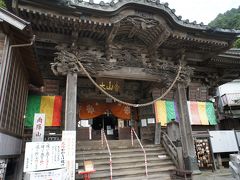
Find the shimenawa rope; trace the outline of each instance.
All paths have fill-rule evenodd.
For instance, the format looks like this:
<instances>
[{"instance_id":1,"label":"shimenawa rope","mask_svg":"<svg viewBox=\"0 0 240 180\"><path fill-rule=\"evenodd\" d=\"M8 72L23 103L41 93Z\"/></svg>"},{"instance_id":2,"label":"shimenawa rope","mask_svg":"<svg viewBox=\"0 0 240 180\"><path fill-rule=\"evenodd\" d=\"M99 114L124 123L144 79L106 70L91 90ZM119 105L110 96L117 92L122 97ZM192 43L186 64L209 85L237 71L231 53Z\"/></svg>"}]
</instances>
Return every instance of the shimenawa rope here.
<instances>
[{"instance_id":1,"label":"shimenawa rope","mask_svg":"<svg viewBox=\"0 0 240 180\"><path fill-rule=\"evenodd\" d=\"M174 80L167 90L159 97L150 102L146 103L140 104L129 103L121 100L113 96L100 87L92 78L85 68L84 67L79 59L76 55L73 56L75 56L77 61L76 61L80 67L81 67L83 71L92 83L103 93L107 96L111 98L115 101L123 104L128 106L135 107L142 107L150 105L163 98L172 88L176 82L180 75L181 69L182 69L181 64L181 62L178 69L178 72Z\"/></svg>"}]
</instances>

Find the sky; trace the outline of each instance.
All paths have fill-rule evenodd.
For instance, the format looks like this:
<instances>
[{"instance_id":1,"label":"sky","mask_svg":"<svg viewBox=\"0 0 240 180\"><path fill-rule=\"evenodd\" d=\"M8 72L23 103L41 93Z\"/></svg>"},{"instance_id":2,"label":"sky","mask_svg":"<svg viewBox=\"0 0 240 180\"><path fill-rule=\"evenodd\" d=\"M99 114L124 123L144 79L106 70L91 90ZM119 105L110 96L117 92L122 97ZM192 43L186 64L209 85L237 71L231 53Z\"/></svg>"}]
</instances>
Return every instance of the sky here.
<instances>
[{"instance_id":1,"label":"sky","mask_svg":"<svg viewBox=\"0 0 240 180\"><path fill-rule=\"evenodd\" d=\"M216 18L219 13L223 13L233 8L238 8L240 5L240 0L164 0L160 0L161 3L166 2L168 2L170 8L176 10L175 14L178 16L181 15L183 20L184 19L188 19L191 21L189 22L197 21L197 23L201 23L202 22L206 25L211 21ZM95 3L97 3L101 1L102 0L94 0ZM112 0L103 0L106 2L110 2ZM117 0L115 0L116 3Z\"/></svg>"},{"instance_id":2,"label":"sky","mask_svg":"<svg viewBox=\"0 0 240 180\"><path fill-rule=\"evenodd\" d=\"M203 22L203 23L207 25L210 22L216 18L219 13L223 13L233 8L238 8L240 5L240 0L166 0L164 1L169 3L169 6L172 10L172 8L176 10L175 14L177 15L181 15L183 19L189 19L190 21L191 22L195 20L199 23Z\"/></svg>"}]
</instances>

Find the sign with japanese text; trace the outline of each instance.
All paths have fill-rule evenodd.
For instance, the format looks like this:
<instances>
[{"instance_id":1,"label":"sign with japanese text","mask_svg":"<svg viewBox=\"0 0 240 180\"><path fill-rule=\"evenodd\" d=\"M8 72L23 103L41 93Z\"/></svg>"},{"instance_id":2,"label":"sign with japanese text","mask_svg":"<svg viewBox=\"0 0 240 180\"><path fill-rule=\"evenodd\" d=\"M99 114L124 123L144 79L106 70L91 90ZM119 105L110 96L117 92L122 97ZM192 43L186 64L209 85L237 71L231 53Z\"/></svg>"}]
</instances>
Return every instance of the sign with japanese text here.
<instances>
[{"instance_id":1,"label":"sign with japanese text","mask_svg":"<svg viewBox=\"0 0 240 180\"><path fill-rule=\"evenodd\" d=\"M67 173L66 169L56 169L58 170L44 171L34 172L26 173L26 175L24 179L25 180L65 180L69 179L67 177Z\"/></svg>"},{"instance_id":2,"label":"sign with japanese text","mask_svg":"<svg viewBox=\"0 0 240 180\"><path fill-rule=\"evenodd\" d=\"M69 176L69 180L75 180L75 163L76 145L76 131L63 131L62 134L62 141L65 147L65 162L67 171Z\"/></svg>"},{"instance_id":3,"label":"sign with japanese text","mask_svg":"<svg viewBox=\"0 0 240 180\"><path fill-rule=\"evenodd\" d=\"M44 141L44 137L45 121L45 114L41 113L35 113L34 116L34 122L33 129L32 138L32 142L42 142Z\"/></svg>"},{"instance_id":4,"label":"sign with japanese text","mask_svg":"<svg viewBox=\"0 0 240 180\"><path fill-rule=\"evenodd\" d=\"M50 142L27 142L26 145L25 151L24 168L24 172L28 172L44 170L62 168L66 166L65 156L65 146L63 142L61 141L54 141Z\"/></svg>"},{"instance_id":5,"label":"sign with japanese text","mask_svg":"<svg viewBox=\"0 0 240 180\"><path fill-rule=\"evenodd\" d=\"M115 94L120 94L122 92L123 86L124 81L119 79L115 79L103 78L97 78L96 81L97 83L103 90L114 93Z\"/></svg>"}]
</instances>

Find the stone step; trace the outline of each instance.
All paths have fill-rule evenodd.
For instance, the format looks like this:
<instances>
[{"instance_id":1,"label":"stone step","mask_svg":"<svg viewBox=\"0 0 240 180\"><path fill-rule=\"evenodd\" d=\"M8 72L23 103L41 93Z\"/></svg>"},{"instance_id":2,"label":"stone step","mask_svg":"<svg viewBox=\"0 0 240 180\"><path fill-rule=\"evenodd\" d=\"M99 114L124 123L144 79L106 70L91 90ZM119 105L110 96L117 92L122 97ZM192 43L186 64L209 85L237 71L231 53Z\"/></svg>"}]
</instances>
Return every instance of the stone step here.
<instances>
[{"instance_id":1,"label":"stone step","mask_svg":"<svg viewBox=\"0 0 240 180\"><path fill-rule=\"evenodd\" d=\"M104 159L109 158L109 154L95 154L89 155L91 154L84 155L80 154L76 154L76 159L86 159L90 160L99 159ZM115 158L124 158L128 157L131 158L140 157L138 156L142 157L144 156L143 152L136 152L132 154L130 153L116 153L112 154L112 158L114 159ZM159 152L150 152L146 153L147 155L147 157L155 156L158 157L158 155L166 155L166 152L165 151L161 151Z\"/></svg>"},{"instance_id":2,"label":"stone step","mask_svg":"<svg viewBox=\"0 0 240 180\"><path fill-rule=\"evenodd\" d=\"M138 168L122 169L119 171L115 170L115 172L113 169L113 179L117 178L120 179L122 178L120 177L126 177L139 175L137 176L144 176L145 174L145 170L144 166L143 168L136 167ZM164 167L157 167L149 168L148 171L149 175L153 173L155 173L164 174L162 173L168 174L168 171L175 168L175 166L171 165ZM101 171L97 171L91 175L91 179L94 178L102 179L109 178L110 175L109 170Z\"/></svg>"},{"instance_id":3,"label":"stone step","mask_svg":"<svg viewBox=\"0 0 240 180\"><path fill-rule=\"evenodd\" d=\"M91 150L96 149L94 150L101 149L102 149L102 146L101 141L97 140L92 140L94 141L78 141L76 147L77 150ZM132 146L131 140L108 140L108 142L110 149L118 148L132 148ZM144 148L151 147L162 147L162 145L146 144L143 143ZM134 145L133 147L140 147L138 141L136 140L134 140ZM106 145L104 141L104 148L106 148Z\"/></svg>"},{"instance_id":4,"label":"stone step","mask_svg":"<svg viewBox=\"0 0 240 180\"><path fill-rule=\"evenodd\" d=\"M137 163L138 162L142 162L144 161L144 157L142 156L138 157L132 158L126 158L112 159L113 164L122 163L126 163L130 162L129 163L133 162ZM82 159L76 159L76 162L79 162L77 163L82 164L84 160L92 160L94 164L94 165L101 164L109 164L109 157L108 157L104 159L93 159L95 158L90 159L86 159L80 158ZM151 162L162 161L160 162L167 161L171 161L170 157L167 154L165 157L160 159L157 157L147 157L147 161L150 163Z\"/></svg>"},{"instance_id":5,"label":"stone step","mask_svg":"<svg viewBox=\"0 0 240 180\"><path fill-rule=\"evenodd\" d=\"M115 170L128 169L132 168L141 167L145 168L145 162L143 162L145 161L141 162L135 163L137 162L129 163L125 163L124 165L119 163L111 165L113 166L111 167ZM174 164L170 161L166 161L164 162L155 162L147 163L148 168L149 168L156 166L160 166L162 167L172 165ZM99 169L99 171L103 171L107 169L109 169L109 162L108 164L102 165L96 165L95 168L98 172Z\"/></svg>"},{"instance_id":6,"label":"stone step","mask_svg":"<svg viewBox=\"0 0 240 180\"><path fill-rule=\"evenodd\" d=\"M129 152L141 151L142 153L142 149L137 147L135 148L124 148L112 149L110 148L112 154L114 153ZM108 153L108 150L106 149L101 149L97 150L77 150L77 155L78 153L85 154L89 154L104 153ZM144 147L144 148L146 152L153 151L165 151L163 147Z\"/></svg>"},{"instance_id":7,"label":"stone step","mask_svg":"<svg viewBox=\"0 0 240 180\"><path fill-rule=\"evenodd\" d=\"M160 175L157 171L157 173L152 173L147 176L144 174L140 175L136 174L138 175L130 175L118 177L114 177L113 180L171 180L171 178L169 174L170 173L165 172L161 172L161 173ZM109 177L101 177L103 178L97 177L91 177L92 180L109 180L110 175ZM80 176L78 175L77 174L76 179L80 179L82 180L84 179Z\"/></svg>"}]
</instances>

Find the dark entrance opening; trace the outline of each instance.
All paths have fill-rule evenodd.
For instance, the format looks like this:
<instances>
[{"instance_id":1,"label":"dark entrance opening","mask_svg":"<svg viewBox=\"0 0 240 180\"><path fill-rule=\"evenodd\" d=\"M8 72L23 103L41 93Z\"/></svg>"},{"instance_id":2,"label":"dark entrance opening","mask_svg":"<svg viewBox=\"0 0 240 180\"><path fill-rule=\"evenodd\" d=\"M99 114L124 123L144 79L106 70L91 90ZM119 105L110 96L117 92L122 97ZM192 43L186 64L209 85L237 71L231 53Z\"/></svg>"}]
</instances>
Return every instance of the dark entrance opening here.
<instances>
[{"instance_id":1,"label":"dark entrance opening","mask_svg":"<svg viewBox=\"0 0 240 180\"><path fill-rule=\"evenodd\" d=\"M117 117L116 117L111 114L107 115L102 115L97 117L93 119L92 129L97 131L102 129L103 128L108 139L118 139L118 121Z\"/></svg>"}]
</instances>

